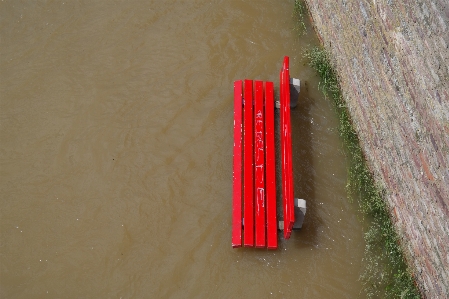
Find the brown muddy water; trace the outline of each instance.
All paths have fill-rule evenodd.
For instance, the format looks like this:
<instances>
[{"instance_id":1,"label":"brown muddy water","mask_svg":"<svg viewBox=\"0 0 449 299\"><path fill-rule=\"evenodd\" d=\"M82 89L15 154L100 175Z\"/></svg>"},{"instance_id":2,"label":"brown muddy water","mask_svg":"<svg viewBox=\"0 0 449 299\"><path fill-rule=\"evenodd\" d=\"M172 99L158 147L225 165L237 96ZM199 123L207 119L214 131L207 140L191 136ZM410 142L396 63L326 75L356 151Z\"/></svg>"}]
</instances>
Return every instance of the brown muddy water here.
<instances>
[{"instance_id":1,"label":"brown muddy water","mask_svg":"<svg viewBox=\"0 0 449 299\"><path fill-rule=\"evenodd\" d=\"M294 31L293 1L155 1L5 1L0 2L1 71L0 96L0 158L1 230L0 257L1 271L0 298L354 298L359 296L361 287L358 277L363 266L363 229L354 207L346 198L346 161L337 130L337 120L330 102L320 94L314 71L305 66L301 54L307 46L318 44L312 31L299 39ZM292 111L295 196L306 199L308 207L304 228L287 241L281 239L277 251L231 248L233 114L233 80L246 78L272 80L278 86L278 74L284 54L291 57L290 75L303 80L301 103Z\"/></svg>"}]
</instances>

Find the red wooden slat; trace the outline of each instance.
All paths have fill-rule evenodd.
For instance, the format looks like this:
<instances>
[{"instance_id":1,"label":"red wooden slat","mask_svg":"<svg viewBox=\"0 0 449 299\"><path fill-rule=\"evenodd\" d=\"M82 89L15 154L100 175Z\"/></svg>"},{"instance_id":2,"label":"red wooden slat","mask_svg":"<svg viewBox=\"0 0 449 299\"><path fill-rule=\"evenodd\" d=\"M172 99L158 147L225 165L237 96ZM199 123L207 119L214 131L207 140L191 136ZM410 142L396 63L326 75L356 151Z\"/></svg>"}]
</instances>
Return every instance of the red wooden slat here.
<instances>
[{"instance_id":1,"label":"red wooden slat","mask_svg":"<svg viewBox=\"0 0 449 299\"><path fill-rule=\"evenodd\" d=\"M274 117L274 109L273 82L266 82L265 87L265 141L265 145L266 153L265 157L266 163L266 198L267 220L267 245L268 249L276 249L278 244L277 237L277 226L276 203L275 165L275 152Z\"/></svg>"},{"instance_id":2,"label":"red wooden slat","mask_svg":"<svg viewBox=\"0 0 449 299\"><path fill-rule=\"evenodd\" d=\"M290 95L290 87L289 64L289 57L284 57L284 64L286 64L286 68L285 72L286 80L287 84L285 85L286 91L286 104L287 112L286 112L288 128L287 141L287 153L288 161L287 180L289 187L289 193L287 198L289 202L290 208L290 213L288 231L291 234L295 220L294 209L294 196L293 173L292 148L292 133L291 128Z\"/></svg>"},{"instance_id":3,"label":"red wooden slat","mask_svg":"<svg viewBox=\"0 0 449 299\"><path fill-rule=\"evenodd\" d=\"M263 81L255 81L255 95L254 118L255 125L254 128L255 136L254 134L255 174L255 237L256 247L262 248L266 246L265 196L265 152L264 143L265 131L264 116L263 85Z\"/></svg>"},{"instance_id":4,"label":"red wooden slat","mask_svg":"<svg viewBox=\"0 0 449 299\"><path fill-rule=\"evenodd\" d=\"M289 240L294 223L293 190L292 158L291 130L290 111L289 68L289 56L284 57L283 66L280 75L281 84L280 82L281 114L281 142L282 170L283 188L282 188L284 212L284 238Z\"/></svg>"},{"instance_id":5,"label":"red wooden slat","mask_svg":"<svg viewBox=\"0 0 449 299\"><path fill-rule=\"evenodd\" d=\"M253 165L253 113L252 80L245 80L244 83L244 146L244 189L244 246L254 246L254 188Z\"/></svg>"},{"instance_id":6,"label":"red wooden slat","mask_svg":"<svg viewBox=\"0 0 449 299\"><path fill-rule=\"evenodd\" d=\"M287 207L286 208L285 175L285 160L284 162L285 156L284 148L285 146L285 140L283 132L284 122L284 116L285 118L284 111L284 87L283 89L284 73L282 66L280 73L280 90L279 88L280 96L280 136L281 158L281 172L282 188L281 186L282 192L282 200L284 224L286 223L289 214L286 213ZM284 231L284 239L285 237L285 229Z\"/></svg>"},{"instance_id":7,"label":"red wooden slat","mask_svg":"<svg viewBox=\"0 0 449 299\"><path fill-rule=\"evenodd\" d=\"M242 81L240 80L234 82L234 135L233 158L233 209L232 232L232 247L242 247L242 165L242 94Z\"/></svg>"}]
</instances>

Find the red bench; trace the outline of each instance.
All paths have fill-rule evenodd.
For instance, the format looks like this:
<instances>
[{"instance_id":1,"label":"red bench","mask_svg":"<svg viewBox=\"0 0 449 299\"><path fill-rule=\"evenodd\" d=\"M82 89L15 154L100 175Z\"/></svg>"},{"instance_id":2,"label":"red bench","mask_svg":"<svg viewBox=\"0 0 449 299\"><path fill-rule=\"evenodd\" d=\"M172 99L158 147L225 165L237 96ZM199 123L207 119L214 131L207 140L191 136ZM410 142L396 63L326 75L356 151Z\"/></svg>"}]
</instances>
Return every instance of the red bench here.
<instances>
[{"instance_id":1,"label":"red bench","mask_svg":"<svg viewBox=\"0 0 449 299\"><path fill-rule=\"evenodd\" d=\"M278 245L277 233L276 192L274 113L274 91L273 82L245 80L234 82L234 133L233 192L232 248L241 247L243 238L243 246L250 247L276 249ZM289 239L294 221L292 159L290 113L290 101L288 60L286 56L281 70L280 99L281 144L283 208L284 212L284 238Z\"/></svg>"}]
</instances>

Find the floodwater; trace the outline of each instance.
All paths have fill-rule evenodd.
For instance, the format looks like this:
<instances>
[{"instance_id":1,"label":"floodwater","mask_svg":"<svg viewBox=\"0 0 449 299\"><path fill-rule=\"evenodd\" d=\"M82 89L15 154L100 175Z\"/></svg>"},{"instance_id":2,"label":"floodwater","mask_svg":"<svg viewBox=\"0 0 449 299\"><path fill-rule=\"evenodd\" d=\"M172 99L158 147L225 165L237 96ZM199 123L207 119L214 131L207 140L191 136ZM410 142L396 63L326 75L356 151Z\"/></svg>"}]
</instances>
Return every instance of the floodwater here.
<instances>
[{"instance_id":1,"label":"floodwater","mask_svg":"<svg viewBox=\"0 0 449 299\"><path fill-rule=\"evenodd\" d=\"M1 273L0 298L356 298L362 288L358 278L363 265L363 229L354 207L346 198L346 160L337 131L337 120L330 102L318 90L318 80L300 56L307 46L317 44L313 31L299 38L294 30L293 1L278 0L238 1L105 1L1 1L0 6L0 208L1 224L0 257ZM231 249L233 111L233 80L249 78L274 81L277 88L283 55L290 55L290 75L302 80L301 102L292 112L295 196L307 200L308 208L304 227L287 241L280 237L278 251L245 248Z\"/></svg>"}]
</instances>

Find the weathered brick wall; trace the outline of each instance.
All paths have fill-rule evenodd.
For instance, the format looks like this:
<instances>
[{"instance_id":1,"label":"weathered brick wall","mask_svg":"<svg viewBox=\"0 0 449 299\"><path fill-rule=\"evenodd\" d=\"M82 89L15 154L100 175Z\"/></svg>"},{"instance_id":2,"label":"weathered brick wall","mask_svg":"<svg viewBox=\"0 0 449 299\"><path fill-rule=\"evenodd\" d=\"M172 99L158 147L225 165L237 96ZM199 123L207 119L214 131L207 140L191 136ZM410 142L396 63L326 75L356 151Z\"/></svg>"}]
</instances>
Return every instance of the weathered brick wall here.
<instances>
[{"instance_id":1,"label":"weathered brick wall","mask_svg":"<svg viewBox=\"0 0 449 299\"><path fill-rule=\"evenodd\" d=\"M402 240L402 245L415 275L420 290L425 298L449 298L449 99L449 0L306 0L315 27L324 45L331 54L338 73L341 78L342 89L369 165L377 180L387 191L386 198L394 221Z\"/></svg>"}]
</instances>

